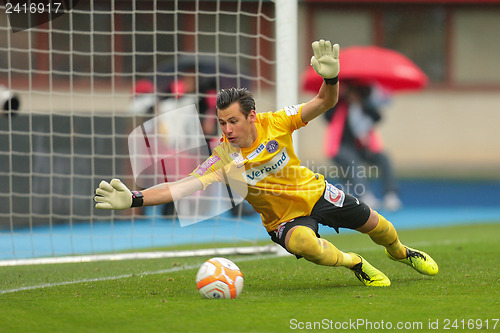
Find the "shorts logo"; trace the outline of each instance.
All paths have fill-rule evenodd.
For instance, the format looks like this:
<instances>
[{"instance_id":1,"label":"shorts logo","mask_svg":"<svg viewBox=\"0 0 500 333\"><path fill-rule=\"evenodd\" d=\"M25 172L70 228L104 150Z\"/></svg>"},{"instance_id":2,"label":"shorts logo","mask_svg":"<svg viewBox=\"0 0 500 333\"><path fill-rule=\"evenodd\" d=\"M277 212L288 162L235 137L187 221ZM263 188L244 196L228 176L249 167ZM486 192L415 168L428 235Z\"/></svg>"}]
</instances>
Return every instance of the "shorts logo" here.
<instances>
[{"instance_id":1,"label":"shorts logo","mask_svg":"<svg viewBox=\"0 0 500 333\"><path fill-rule=\"evenodd\" d=\"M345 199L345 193L334 186L326 182L325 181L326 185L324 196L325 200L329 201L329 202L338 207L342 207Z\"/></svg>"},{"instance_id":2,"label":"shorts logo","mask_svg":"<svg viewBox=\"0 0 500 333\"><path fill-rule=\"evenodd\" d=\"M279 147L279 143L275 140L272 140L268 142L266 146L266 150L270 153L273 153L277 151Z\"/></svg>"},{"instance_id":3,"label":"shorts logo","mask_svg":"<svg viewBox=\"0 0 500 333\"><path fill-rule=\"evenodd\" d=\"M290 221L284 222L279 225L275 230L275 233L278 239L281 239L285 227L287 222L289 222L293 221L293 219Z\"/></svg>"}]
</instances>

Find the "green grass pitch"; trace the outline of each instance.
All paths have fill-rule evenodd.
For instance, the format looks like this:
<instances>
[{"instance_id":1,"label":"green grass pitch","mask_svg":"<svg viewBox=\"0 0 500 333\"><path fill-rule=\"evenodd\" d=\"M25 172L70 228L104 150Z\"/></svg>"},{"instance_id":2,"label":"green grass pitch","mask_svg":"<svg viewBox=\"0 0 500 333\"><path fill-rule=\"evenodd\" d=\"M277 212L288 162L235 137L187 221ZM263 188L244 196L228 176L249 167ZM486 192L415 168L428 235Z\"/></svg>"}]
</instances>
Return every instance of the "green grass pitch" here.
<instances>
[{"instance_id":1,"label":"green grass pitch","mask_svg":"<svg viewBox=\"0 0 500 333\"><path fill-rule=\"evenodd\" d=\"M500 331L500 247L499 242L500 223L399 231L400 239L407 245L421 249L432 255L441 268L439 274L434 277L420 275L407 266L388 260L381 248L373 244L367 236L351 233L327 237L340 249L359 253L387 275L393 284L386 288L364 287L348 269L323 267L290 256L280 257L228 257L236 262L243 272L245 280L244 291L237 300L210 300L202 298L196 289L194 280L198 266L207 258L188 258L9 267L0 267L0 332L289 332L293 331L368 332L389 330L415 332L484 331Z\"/></svg>"}]
</instances>

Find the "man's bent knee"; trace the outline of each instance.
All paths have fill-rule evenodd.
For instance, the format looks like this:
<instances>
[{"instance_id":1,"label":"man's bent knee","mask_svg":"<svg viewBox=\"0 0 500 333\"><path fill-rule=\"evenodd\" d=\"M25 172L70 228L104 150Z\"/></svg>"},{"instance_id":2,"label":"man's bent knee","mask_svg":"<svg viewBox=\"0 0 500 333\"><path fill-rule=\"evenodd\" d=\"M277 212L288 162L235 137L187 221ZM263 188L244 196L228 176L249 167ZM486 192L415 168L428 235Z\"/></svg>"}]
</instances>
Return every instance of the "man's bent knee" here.
<instances>
[{"instance_id":1,"label":"man's bent knee","mask_svg":"<svg viewBox=\"0 0 500 333\"><path fill-rule=\"evenodd\" d=\"M364 225L355 230L363 233L367 233L371 231L376 228L379 222L379 217L378 213L374 210L370 208L370 214L367 221L366 221Z\"/></svg>"},{"instance_id":2,"label":"man's bent knee","mask_svg":"<svg viewBox=\"0 0 500 333\"><path fill-rule=\"evenodd\" d=\"M302 256L309 260L313 260L316 258L320 257L323 252L323 245L320 239L318 238L313 230L307 227L303 226L297 226L289 230L287 237L286 246L288 251L294 254Z\"/></svg>"}]
</instances>

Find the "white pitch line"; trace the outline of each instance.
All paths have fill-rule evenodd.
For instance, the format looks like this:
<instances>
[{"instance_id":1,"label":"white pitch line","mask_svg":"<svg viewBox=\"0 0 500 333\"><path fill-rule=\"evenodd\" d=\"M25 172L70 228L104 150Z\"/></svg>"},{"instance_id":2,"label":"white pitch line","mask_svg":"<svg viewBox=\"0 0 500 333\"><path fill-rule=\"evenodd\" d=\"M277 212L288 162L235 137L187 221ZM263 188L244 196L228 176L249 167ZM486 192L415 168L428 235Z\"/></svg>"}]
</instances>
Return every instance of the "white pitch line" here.
<instances>
[{"instance_id":1,"label":"white pitch line","mask_svg":"<svg viewBox=\"0 0 500 333\"><path fill-rule=\"evenodd\" d=\"M177 267L151 272L144 272L137 274L130 274L90 279L85 279L38 285L5 290L0 290L0 295L9 293L13 293L21 291L32 290L53 287L76 284L80 283L105 281L129 278L135 276L140 276L162 274L193 269L200 267L201 263L200 264ZM284 251L274 255L258 255L232 260L236 262L240 262L261 259L270 259L284 256L289 254ZM445 241L435 242L423 241L410 244L413 246L421 246L441 244L449 245L453 243L465 243L465 240L459 241L455 241L443 240ZM371 246L364 248L357 248L356 252L365 252L380 251L380 247L376 246Z\"/></svg>"},{"instance_id":2,"label":"white pitch line","mask_svg":"<svg viewBox=\"0 0 500 333\"><path fill-rule=\"evenodd\" d=\"M152 272L144 272L137 274L129 274L97 278L89 279L84 279L71 281L67 281L55 283L51 283L39 285L29 286L18 288L6 290L1 290L0 294L14 293L15 292L53 287L82 283L91 282L98 282L111 280L115 280L133 277L134 276L141 276L167 273L185 270L194 269L200 266L198 265L191 265L189 266L175 267L170 269L166 269Z\"/></svg>"},{"instance_id":3,"label":"white pitch line","mask_svg":"<svg viewBox=\"0 0 500 333\"><path fill-rule=\"evenodd\" d=\"M82 283L93 282L97 282L130 278L136 276L142 276L162 274L199 268L202 263L194 265L190 265L161 270L150 272L144 272L137 274L126 274L122 275L88 279L84 279L71 281L66 281L54 283L50 283L39 285L29 286L11 289L4 290L0 290L0 295L5 294L18 292L23 291L39 289L62 286ZM279 255L265 256L259 255L242 258L233 260L235 262L240 262L254 260L259 259L263 259L276 258L282 256L278 254Z\"/></svg>"},{"instance_id":4,"label":"white pitch line","mask_svg":"<svg viewBox=\"0 0 500 333\"><path fill-rule=\"evenodd\" d=\"M60 257L35 258L27 259L0 260L0 267L5 266L37 265L44 264L53 264L76 263L102 261L134 260L147 259L177 258L182 257L209 256L241 255L271 253L278 253L282 248L275 244L269 244L271 245L228 248L191 250L173 251L139 252L131 253L103 254Z\"/></svg>"}]
</instances>

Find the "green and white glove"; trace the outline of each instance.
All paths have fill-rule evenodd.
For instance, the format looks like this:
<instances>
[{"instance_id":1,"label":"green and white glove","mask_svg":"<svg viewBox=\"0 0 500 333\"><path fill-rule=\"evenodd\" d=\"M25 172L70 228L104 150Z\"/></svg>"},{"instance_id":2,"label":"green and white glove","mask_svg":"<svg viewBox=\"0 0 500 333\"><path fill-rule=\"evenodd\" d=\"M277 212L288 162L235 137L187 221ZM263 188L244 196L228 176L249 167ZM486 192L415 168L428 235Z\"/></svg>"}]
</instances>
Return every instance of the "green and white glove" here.
<instances>
[{"instance_id":1,"label":"green and white glove","mask_svg":"<svg viewBox=\"0 0 500 333\"><path fill-rule=\"evenodd\" d=\"M326 80L331 79L337 79L340 70L339 59L339 51L340 47L339 44L334 44L333 47L330 41L326 41L322 39L312 43L313 55L311 59L311 64L315 71Z\"/></svg>"},{"instance_id":2,"label":"green and white glove","mask_svg":"<svg viewBox=\"0 0 500 333\"><path fill-rule=\"evenodd\" d=\"M112 179L110 183L106 182L104 180L100 182L99 187L95 191L94 201L98 203L94 206L99 209L106 209L121 210L131 208L133 203L133 193L128 189L126 185L122 183L119 179Z\"/></svg>"}]
</instances>

